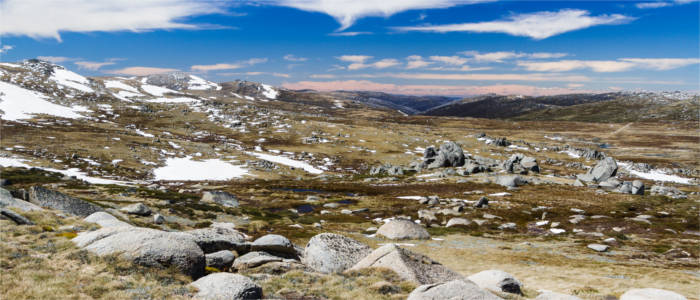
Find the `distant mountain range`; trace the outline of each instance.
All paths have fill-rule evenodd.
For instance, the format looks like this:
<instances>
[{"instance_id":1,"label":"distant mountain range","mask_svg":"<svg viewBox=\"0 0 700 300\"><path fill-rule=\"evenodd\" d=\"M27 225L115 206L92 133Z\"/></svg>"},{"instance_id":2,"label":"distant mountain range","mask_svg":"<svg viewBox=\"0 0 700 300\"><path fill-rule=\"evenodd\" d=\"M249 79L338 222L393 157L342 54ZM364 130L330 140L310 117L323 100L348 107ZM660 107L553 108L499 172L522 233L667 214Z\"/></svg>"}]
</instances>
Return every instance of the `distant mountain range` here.
<instances>
[{"instance_id":1,"label":"distant mountain range","mask_svg":"<svg viewBox=\"0 0 700 300\"><path fill-rule=\"evenodd\" d=\"M166 102L223 97L232 97L252 101L268 101L273 100L338 109L346 108L387 110L409 115L526 120L558 120L600 122L622 122L652 120L699 120L700 98L697 94L679 92L617 92L594 94L570 94L550 96L509 96L490 94L459 99L454 97L400 95L366 91L345 91L323 92L308 90L289 90L255 82L237 80L223 83L215 83L191 74L180 72L134 77L84 77L55 64L34 59L18 63L0 63L0 80L41 94L45 99L57 104L83 105L97 99L130 102L135 101Z\"/></svg>"}]
</instances>

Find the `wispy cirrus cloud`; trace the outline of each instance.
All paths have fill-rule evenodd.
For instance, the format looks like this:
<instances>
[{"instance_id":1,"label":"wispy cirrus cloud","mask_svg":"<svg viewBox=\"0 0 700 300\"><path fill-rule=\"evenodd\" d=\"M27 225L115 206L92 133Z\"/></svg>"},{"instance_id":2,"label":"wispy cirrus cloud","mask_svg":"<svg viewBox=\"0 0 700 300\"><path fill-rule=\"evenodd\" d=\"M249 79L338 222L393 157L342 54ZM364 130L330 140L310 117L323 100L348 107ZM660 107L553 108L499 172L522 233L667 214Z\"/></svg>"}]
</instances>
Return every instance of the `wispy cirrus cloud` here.
<instances>
[{"instance_id":1,"label":"wispy cirrus cloud","mask_svg":"<svg viewBox=\"0 0 700 300\"><path fill-rule=\"evenodd\" d=\"M115 58L111 58L107 60L102 62L84 61L77 61L73 63L78 66L81 69L95 71L105 66L112 65L116 64L117 61L123 60L125 59Z\"/></svg>"},{"instance_id":2,"label":"wispy cirrus cloud","mask_svg":"<svg viewBox=\"0 0 700 300\"><path fill-rule=\"evenodd\" d=\"M70 61L75 59L73 58L61 56L37 56L36 58L40 60L47 61L55 64Z\"/></svg>"},{"instance_id":3,"label":"wispy cirrus cloud","mask_svg":"<svg viewBox=\"0 0 700 300\"><path fill-rule=\"evenodd\" d=\"M282 86L286 88L298 90L309 89L321 91L351 90L374 91L378 91L397 94L426 95L465 96L492 93L509 95L511 94L534 95L551 95L584 92L584 90L568 87L542 87L526 85L508 84L486 85L406 85L386 83L378 83L366 80L337 80L335 81L302 81L291 83L284 83Z\"/></svg>"},{"instance_id":4,"label":"wispy cirrus cloud","mask_svg":"<svg viewBox=\"0 0 700 300\"><path fill-rule=\"evenodd\" d=\"M266 58L252 58L250 59L233 63L221 63L206 65L194 65L190 67L191 70L197 72L204 72L226 70L231 70L238 69L251 66L253 65L267 62L269 60Z\"/></svg>"},{"instance_id":5,"label":"wispy cirrus cloud","mask_svg":"<svg viewBox=\"0 0 700 300\"><path fill-rule=\"evenodd\" d=\"M545 62L537 61L518 61L517 65L523 67L528 71L545 72L563 72L582 69L588 69L594 72L619 72L628 71L634 69L647 69L651 70L662 71L674 69L700 63L700 59L694 58L624 58L616 60L571 60L549 61Z\"/></svg>"},{"instance_id":6,"label":"wispy cirrus cloud","mask_svg":"<svg viewBox=\"0 0 700 300\"><path fill-rule=\"evenodd\" d=\"M342 31L352 26L356 20L366 17L387 17L400 12L419 9L426 9L447 8L462 5L495 1L493 0L383 0L379 1L373 0L261 0L256 2L267 4L290 7L306 11L324 13L334 18L342 26L336 31Z\"/></svg>"},{"instance_id":7,"label":"wispy cirrus cloud","mask_svg":"<svg viewBox=\"0 0 700 300\"><path fill-rule=\"evenodd\" d=\"M698 2L698 0L678 0L674 1L652 1L642 2L635 4L636 7L640 9L650 9L680 5L686 4L694 2Z\"/></svg>"},{"instance_id":8,"label":"wispy cirrus cloud","mask_svg":"<svg viewBox=\"0 0 700 300\"><path fill-rule=\"evenodd\" d=\"M0 54L2 54L6 53L11 50L15 48L14 47L13 45L2 45L2 47L0 47Z\"/></svg>"},{"instance_id":9,"label":"wispy cirrus cloud","mask_svg":"<svg viewBox=\"0 0 700 300\"><path fill-rule=\"evenodd\" d=\"M242 76L240 75L247 76L270 76L283 78L287 78L291 77L290 75L286 73L270 72L263 72L253 71L251 72L245 72L223 73L219 73L216 75L223 76Z\"/></svg>"},{"instance_id":10,"label":"wispy cirrus cloud","mask_svg":"<svg viewBox=\"0 0 700 300\"><path fill-rule=\"evenodd\" d=\"M406 69L412 69L423 68L429 66L433 64L433 62L424 60L422 56L416 55L411 55L406 58L407 62L406 65Z\"/></svg>"},{"instance_id":11,"label":"wispy cirrus cloud","mask_svg":"<svg viewBox=\"0 0 700 300\"><path fill-rule=\"evenodd\" d=\"M103 73L112 74L122 75L137 76L144 76L156 74L161 74L171 72L178 71L178 69L170 68L150 67L142 66L136 66L132 67L128 67L120 69L112 70L107 70Z\"/></svg>"},{"instance_id":12,"label":"wispy cirrus cloud","mask_svg":"<svg viewBox=\"0 0 700 300\"><path fill-rule=\"evenodd\" d=\"M582 75L568 75L549 73L526 73L522 74L512 73L494 73L490 74L470 73L378 73L376 74L365 74L351 75L352 77L371 78L392 78L418 80L439 80L462 81L514 81L537 82L583 82L590 81L590 78Z\"/></svg>"},{"instance_id":13,"label":"wispy cirrus cloud","mask_svg":"<svg viewBox=\"0 0 700 300\"><path fill-rule=\"evenodd\" d=\"M474 61L481 62L502 62L506 60L514 59L519 58L542 59L560 58L569 55L565 53L536 52L538 53L526 53L510 51L502 51L481 53L477 51L465 51L461 53L472 58Z\"/></svg>"},{"instance_id":14,"label":"wispy cirrus cloud","mask_svg":"<svg viewBox=\"0 0 700 300\"><path fill-rule=\"evenodd\" d=\"M370 32L350 32L344 31L346 32L334 32L327 35L334 36L352 36L367 35L371 35L374 33Z\"/></svg>"},{"instance_id":15,"label":"wispy cirrus cloud","mask_svg":"<svg viewBox=\"0 0 700 300\"><path fill-rule=\"evenodd\" d=\"M368 60L370 60L374 57L363 55L343 55L337 58L345 62L351 63L344 68L348 70L358 70L367 68L382 69L397 66L401 64L397 59L389 58L383 59L373 62L369 63Z\"/></svg>"},{"instance_id":16,"label":"wispy cirrus cloud","mask_svg":"<svg viewBox=\"0 0 700 300\"><path fill-rule=\"evenodd\" d=\"M528 37L538 40L544 39L567 32L578 30L594 26L605 25L623 24L633 21L635 18L619 14L591 16L589 12L585 10L573 9L564 9L557 11L547 11L532 13L513 15L499 21L492 21L473 23L450 24L444 25L430 25L395 27L396 30L401 31L438 32L438 33L455 32L498 33L503 33L515 36L521 36Z\"/></svg>"},{"instance_id":17,"label":"wispy cirrus cloud","mask_svg":"<svg viewBox=\"0 0 700 300\"><path fill-rule=\"evenodd\" d=\"M283 60L294 62L303 62L308 60L308 58L302 57L298 57L292 54L288 54L283 57L285 59Z\"/></svg>"}]
</instances>

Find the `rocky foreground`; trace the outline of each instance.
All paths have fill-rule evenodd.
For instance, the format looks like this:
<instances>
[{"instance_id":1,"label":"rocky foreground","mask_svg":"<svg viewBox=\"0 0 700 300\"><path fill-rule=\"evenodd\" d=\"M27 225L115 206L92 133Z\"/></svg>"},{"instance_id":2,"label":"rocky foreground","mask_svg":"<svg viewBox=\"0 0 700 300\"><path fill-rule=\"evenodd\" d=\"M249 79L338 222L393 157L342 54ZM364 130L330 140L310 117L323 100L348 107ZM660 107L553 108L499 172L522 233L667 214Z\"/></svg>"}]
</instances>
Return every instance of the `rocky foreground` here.
<instances>
[{"instance_id":1,"label":"rocky foreground","mask_svg":"<svg viewBox=\"0 0 700 300\"><path fill-rule=\"evenodd\" d=\"M259 279L274 277L294 270L309 274L350 274L370 270L389 270L402 280L418 286L408 294L408 299L510 299L524 296L524 285L509 273L499 270L485 270L469 276L463 276L427 256L411 251L395 243L401 240L430 239L430 235L421 224L397 217L387 221L376 230L376 234L388 242L375 249L352 238L334 233L323 233L313 236L303 249L282 235L268 234L251 241L249 236L237 230L234 223L212 223L209 227L183 231L168 231L136 226L119 219L98 206L40 186L30 188L28 201L16 198L5 189L0 189L1 217L12 221L18 226L30 226L35 224L23 215L30 212L48 213L51 208L62 217L81 216L84 222L99 225L88 228L78 226L60 228L78 234L70 240L74 245L98 256L115 256L138 265L160 269L171 268L188 276L193 280L190 284L194 289L190 296L200 299L252 299L275 298L280 295L265 295ZM687 298L672 291L650 288L629 290L620 296L620 300L653 299L675 300ZM145 216L151 215L150 209L141 203L122 207L121 213ZM576 296L540 290L535 299L581 299ZM375 282L373 287L388 295L395 292L400 288L388 282ZM205 194L203 200L227 203L224 194ZM598 251L606 251L608 246L592 244L587 247ZM152 215L154 223L162 222L162 215ZM599 172L593 171L584 176L600 176ZM453 219L450 223L460 222Z\"/></svg>"}]
</instances>

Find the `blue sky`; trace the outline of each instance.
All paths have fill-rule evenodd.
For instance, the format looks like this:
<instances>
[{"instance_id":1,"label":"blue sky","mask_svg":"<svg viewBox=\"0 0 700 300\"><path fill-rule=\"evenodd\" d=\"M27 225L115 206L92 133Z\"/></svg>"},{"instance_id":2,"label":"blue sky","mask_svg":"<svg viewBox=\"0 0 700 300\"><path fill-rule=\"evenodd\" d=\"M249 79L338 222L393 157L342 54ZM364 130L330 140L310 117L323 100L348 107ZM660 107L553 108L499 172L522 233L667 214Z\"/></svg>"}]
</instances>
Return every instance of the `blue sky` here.
<instances>
[{"instance_id":1,"label":"blue sky","mask_svg":"<svg viewBox=\"0 0 700 300\"><path fill-rule=\"evenodd\" d=\"M141 75L177 70L189 72L217 82L244 79L292 88L376 90L404 94L438 94L458 96L487 93L544 95L577 92L623 90L700 91L699 2L687 0L647 1L490 1L468 0L385 0L381 1L339 0L262 0L258 1L184 0L1 0L0 61L9 62L38 57L50 60L83 74L92 76Z\"/></svg>"}]
</instances>

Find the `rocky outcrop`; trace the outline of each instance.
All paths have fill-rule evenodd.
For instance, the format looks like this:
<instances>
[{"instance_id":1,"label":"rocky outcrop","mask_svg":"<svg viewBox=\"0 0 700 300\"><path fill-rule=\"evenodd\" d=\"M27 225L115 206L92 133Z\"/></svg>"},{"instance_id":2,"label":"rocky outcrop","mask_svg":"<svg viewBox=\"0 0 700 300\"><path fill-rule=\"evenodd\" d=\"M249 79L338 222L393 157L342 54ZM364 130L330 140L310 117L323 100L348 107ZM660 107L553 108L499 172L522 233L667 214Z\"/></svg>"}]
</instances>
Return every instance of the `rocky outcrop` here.
<instances>
[{"instance_id":1,"label":"rocky outcrop","mask_svg":"<svg viewBox=\"0 0 700 300\"><path fill-rule=\"evenodd\" d=\"M457 167L464 166L465 156L461 147L457 144L453 142L446 142L437 149L431 146L424 151L423 161L419 167L424 168L431 169L443 167Z\"/></svg>"},{"instance_id":2,"label":"rocky outcrop","mask_svg":"<svg viewBox=\"0 0 700 300\"><path fill-rule=\"evenodd\" d=\"M235 259L232 267L236 270L243 270L257 267L267 263L274 262L279 262L283 261L283 258L264 252L260 251L254 251L245 254Z\"/></svg>"},{"instance_id":3,"label":"rocky outcrop","mask_svg":"<svg viewBox=\"0 0 700 300\"><path fill-rule=\"evenodd\" d=\"M610 157L606 157L605 159L601 160L591 169L585 174L578 174L577 178L585 182L602 182L607 180L617 174L618 166L614 158Z\"/></svg>"},{"instance_id":4,"label":"rocky outcrop","mask_svg":"<svg viewBox=\"0 0 700 300\"><path fill-rule=\"evenodd\" d=\"M296 250L293 244L285 237L280 235L273 234L269 234L256 239L251 245L251 251L263 251L267 252L288 254L295 255L297 254Z\"/></svg>"},{"instance_id":5,"label":"rocky outcrop","mask_svg":"<svg viewBox=\"0 0 700 300\"><path fill-rule=\"evenodd\" d=\"M486 270L469 276L468 279L475 283L482 288L497 292L502 292L522 295L522 283L515 278L510 274L500 270Z\"/></svg>"},{"instance_id":6,"label":"rocky outcrop","mask_svg":"<svg viewBox=\"0 0 700 300\"><path fill-rule=\"evenodd\" d=\"M449 281L440 283L422 285L413 290L408 296L407 300L441 300L445 299L456 300L500 300L501 298L479 287L474 283L468 280L459 279Z\"/></svg>"},{"instance_id":7,"label":"rocky outcrop","mask_svg":"<svg viewBox=\"0 0 700 300\"><path fill-rule=\"evenodd\" d=\"M322 233L311 238L305 248L302 262L307 266L318 272L325 273L339 273L354 265L371 252L371 248L353 239L338 234L328 233Z\"/></svg>"},{"instance_id":8,"label":"rocky outcrop","mask_svg":"<svg viewBox=\"0 0 700 300\"><path fill-rule=\"evenodd\" d=\"M101 207L95 204L60 193L60 192L47 189L40 186L32 186L29 191L29 201L42 207L58 210L74 215L85 217L95 212L104 211Z\"/></svg>"},{"instance_id":9,"label":"rocky outcrop","mask_svg":"<svg viewBox=\"0 0 700 300\"><path fill-rule=\"evenodd\" d=\"M151 209L142 203L135 203L122 208L119 210L125 213L130 214L141 216L147 216L151 214Z\"/></svg>"},{"instance_id":10,"label":"rocky outcrop","mask_svg":"<svg viewBox=\"0 0 700 300\"><path fill-rule=\"evenodd\" d=\"M32 211L42 210L42 208L36 205L26 201L20 199L14 198L12 194L8 191L0 187L0 208L4 208L9 207L18 209L25 212Z\"/></svg>"},{"instance_id":11,"label":"rocky outcrop","mask_svg":"<svg viewBox=\"0 0 700 300\"><path fill-rule=\"evenodd\" d=\"M14 222L18 225L34 225L34 223L28 219L23 216L8 209L0 209L0 219L8 219Z\"/></svg>"},{"instance_id":12,"label":"rocky outcrop","mask_svg":"<svg viewBox=\"0 0 700 300\"><path fill-rule=\"evenodd\" d=\"M95 212L84 219L84 221L97 224L104 228L107 227L116 227L125 226L129 227L131 225L118 219L112 215L108 213L104 212Z\"/></svg>"},{"instance_id":13,"label":"rocky outcrop","mask_svg":"<svg viewBox=\"0 0 700 300\"><path fill-rule=\"evenodd\" d=\"M171 266L194 278L198 278L204 274L205 262L204 254L191 235L180 232L168 232L152 229L128 226L117 226L115 227L107 227L94 231L81 233L72 240L77 246L100 256L116 254L123 258L138 264L151 267L167 267Z\"/></svg>"},{"instance_id":14,"label":"rocky outcrop","mask_svg":"<svg viewBox=\"0 0 700 300\"><path fill-rule=\"evenodd\" d=\"M528 172L532 172L539 173L540 171L538 164L535 158L526 156L522 154L513 154L508 160L504 161L501 167L504 170L509 173L520 174L527 174Z\"/></svg>"},{"instance_id":15,"label":"rocky outcrop","mask_svg":"<svg viewBox=\"0 0 700 300\"><path fill-rule=\"evenodd\" d=\"M238 199L233 195L227 192L221 191L205 191L202 196L201 200L202 202L215 203L227 207L238 207L239 205Z\"/></svg>"},{"instance_id":16,"label":"rocky outcrop","mask_svg":"<svg viewBox=\"0 0 700 300\"><path fill-rule=\"evenodd\" d=\"M388 164L387 165L383 165L372 167L369 174L372 176L386 175L391 176L399 176L404 175L404 168L400 166L395 166Z\"/></svg>"},{"instance_id":17,"label":"rocky outcrop","mask_svg":"<svg viewBox=\"0 0 700 300\"><path fill-rule=\"evenodd\" d=\"M233 299L237 300L250 299L263 299L263 292L261 287L245 276L237 274L220 272L210 274L198 279L190 284L199 290L195 296L199 299L210 300Z\"/></svg>"},{"instance_id":18,"label":"rocky outcrop","mask_svg":"<svg viewBox=\"0 0 700 300\"><path fill-rule=\"evenodd\" d=\"M628 291L621 295L620 300L686 300L686 297L674 292L666 290L653 288L644 288L640 289L632 289Z\"/></svg>"},{"instance_id":19,"label":"rocky outcrop","mask_svg":"<svg viewBox=\"0 0 700 300\"><path fill-rule=\"evenodd\" d=\"M395 219L388 222L383 225L377 230L376 234L387 238L395 240L408 239L429 239L430 235L425 228L409 220L401 219Z\"/></svg>"},{"instance_id":20,"label":"rocky outcrop","mask_svg":"<svg viewBox=\"0 0 700 300\"><path fill-rule=\"evenodd\" d=\"M501 176L497 176L494 181L494 183L495 183L502 186L510 188L513 188L527 184L527 180L517 175L503 175Z\"/></svg>"},{"instance_id":21,"label":"rocky outcrop","mask_svg":"<svg viewBox=\"0 0 700 300\"><path fill-rule=\"evenodd\" d=\"M232 223L228 227L226 223L215 223L207 228L198 229L187 231L184 233L191 235L199 247L206 253L211 253L223 250L234 250L240 253L248 252L251 244L246 241L247 237L246 235L234 229Z\"/></svg>"},{"instance_id":22,"label":"rocky outcrop","mask_svg":"<svg viewBox=\"0 0 700 300\"><path fill-rule=\"evenodd\" d=\"M225 250L220 251L208 254L205 255L206 265L208 267L212 267L222 271L227 270L231 267L234 260L235 256L231 251Z\"/></svg>"},{"instance_id":23,"label":"rocky outcrop","mask_svg":"<svg viewBox=\"0 0 700 300\"><path fill-rule=\"evenodd\" d=\"M377 267L390 269L397 273L402 279L421 284L429 284L448 281L455 279L460 279L461 275L445 267L439 263L423 255L415 253L400 247L394 244L387 244L373 251L353 266L348 270L357 270L367 268L373 268Z\"/></svg>"}]
</instances>

